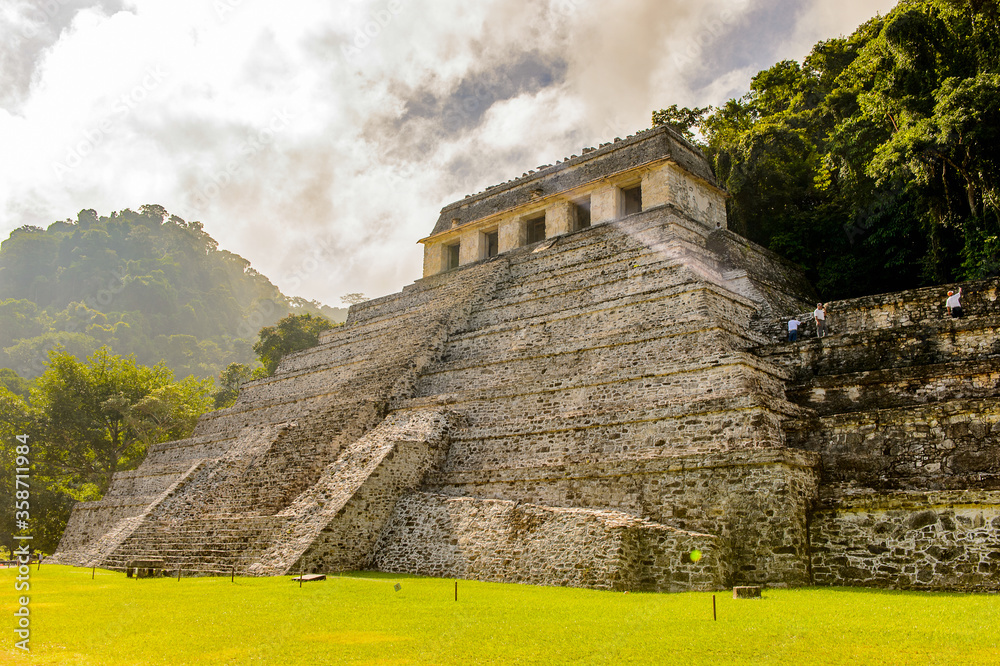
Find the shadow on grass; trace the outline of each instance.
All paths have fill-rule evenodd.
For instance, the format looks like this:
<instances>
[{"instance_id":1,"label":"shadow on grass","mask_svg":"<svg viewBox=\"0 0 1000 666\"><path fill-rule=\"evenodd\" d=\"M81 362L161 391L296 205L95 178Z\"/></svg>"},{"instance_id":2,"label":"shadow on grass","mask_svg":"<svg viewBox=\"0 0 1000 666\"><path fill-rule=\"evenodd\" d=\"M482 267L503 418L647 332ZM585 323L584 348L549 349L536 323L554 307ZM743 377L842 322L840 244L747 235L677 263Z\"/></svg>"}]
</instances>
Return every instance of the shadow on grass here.
<instances>
[{"instance_id":1,"label":"shadow on grass","mask_svg":"<svg viewBox=\"0 0 1000 666\"><path fill-rule=\"evenodd\" d=\"M782 588L764 588L763 592L765 595L770 592L780 591L811 592L834 592L840 594L849 594L880 595L898 597L914 597L923 598L931 596L945 598L967 598L971 596L998 596L999 592L983 591L974 592L907 589L895 589L860 587L832 586L808 586L806 587Z\"/></svg>"},{"instance_id":2,"label":"shadow on grass","mask_svg":"<svg viewBox=\"0 0 1000 666\"><path fill-rule=\"evenodd\" d=\"M343 571L343 572L327 574L330 578L344 577L353 578L360 578L376 580L397 580L416 579L435 580L431 577L404 573L393 573L377 571Z\"/></svg>"}]
</instances>

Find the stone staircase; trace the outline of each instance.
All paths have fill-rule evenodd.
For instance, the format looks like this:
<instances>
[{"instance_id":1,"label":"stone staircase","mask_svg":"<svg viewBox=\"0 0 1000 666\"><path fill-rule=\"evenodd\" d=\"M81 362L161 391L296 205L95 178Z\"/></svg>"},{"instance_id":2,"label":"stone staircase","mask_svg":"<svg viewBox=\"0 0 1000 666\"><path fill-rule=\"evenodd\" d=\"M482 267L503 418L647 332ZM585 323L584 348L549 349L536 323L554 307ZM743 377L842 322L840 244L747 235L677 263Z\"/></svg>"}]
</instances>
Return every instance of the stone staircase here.
<instances>
[{"instance_id":1,"label":"stone staircase","mask_svg":"<svg viewBox=\"0 0 1000 666\"><path fill-rule=\"evenodd\" d=\"M242 574L254 560L254 556L272 543L283 525L281 521L269 516L207 516L200 519L181 520L175 519L145 520L130 533L129 537L100 562L100 567L123 570L133 561L155 557L164 560L164 571L181 571L183 576L202 575L222 575L234 572Z\"/></svg>"},{"instance_id":2,"label":"stone staircase","mask_svg":"<svg viewBox=\"0 0 1000 666\"><path fill-rule=\"evenodd\" d=\"M440 363L420 377L417 400L446 396L450 406L462 412L468 424L455 434L445 471L582 463L593 459L661 457L667 453L781 446L779 419L798 412L783 397L783 373L743 351L756 340L745 333L758 304L703 277L719 267L710 262L693 271L693 242L684 239L685 262L676 257L677 233L659 211L508 254L511 277L469 318L469 331L449 337ZM586 420L573 421L585 412Z\"/></svg>"},{"instance_id":3,"label":"stone staircase","mask_svg":"<svg viewBox=\"0 0 1000 666\"><path fill-rule=\"evenodd\" d=\"M370 561L374 544L400 497L421 485L427 472L439 465L446 452L452 415L441 409L425 409L392 415L371 431L347 448L339 458L325 470L319 481L297 498L293 504L277 515L284 525L279 538L273 538L267 549L246 571L255 575L275 575L290 571L330 571L364 567Z\"/></svg>"},{"instance_id":4,"label":"stone staircase","mask_svg":"<svg viewBox=\"0 0 1000 666\"><path fill-rule=\"evenodd\" d=\"M390 447L381 436L380 456L359 455L386 419L388 402L410 397L418 375L438 358L445 338L468 317L473 302L485 297L507 267L501 260L464 272L462 279L429 281L413 291L412 299L381 298L355 310L347 326L326 333L318 346L285 358L274 377L247 384L234 406L202 417L191 439L154 446L139 469L117 475L104 501L78 505L55 559L61 562L123 568L136 559L162 558L166 568L202 573L237 571L279 573L295 564L303 553L277 558L274 549L295 534L315 539L320 531L337 529L330 515L315 516L301 511L322 487L338 486L350 475L358 492L376 486L390 510L395 499L409 488L389 472L392 458L413 463L394 441Z\"/></svg>"}]
</instances>

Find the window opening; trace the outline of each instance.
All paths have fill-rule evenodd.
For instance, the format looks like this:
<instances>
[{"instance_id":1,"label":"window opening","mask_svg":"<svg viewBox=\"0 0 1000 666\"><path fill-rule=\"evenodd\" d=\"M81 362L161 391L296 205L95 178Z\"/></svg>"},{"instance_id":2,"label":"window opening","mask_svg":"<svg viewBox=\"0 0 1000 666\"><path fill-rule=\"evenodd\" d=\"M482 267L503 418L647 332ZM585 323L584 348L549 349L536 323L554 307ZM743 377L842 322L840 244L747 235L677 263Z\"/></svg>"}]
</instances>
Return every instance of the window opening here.
<instances>
[{"instance_id":1,"label":"window opening","mask_svg":"<svg viewBox=\"0 0 1000 666\"><path fill-rule=\"evenodd\" d=\"M527 240L527 244L530 244L545 240L546 236L545 218L544 213L542 216L530 219L526 222Z\"/></svg>"},{"instance_id":2,"label":"window opening","mask_svg":"<svg viewBox=\"0 0 1000 666\"><path fill-rule=\"evenodd\" d=\"M491 258L498 255L499 243L499 238L498 231L493 231L485 234L486 238L486 258Z\"/></svg>"},{"instance_id":3,"label":"window opening","mask_svg":"<svg viewBox=\"0 0 1000 666\"><path fill-rule=\"evenodd\" d=\"M459 267L460 257L460 242L452 245L447 246L447 269L451 270Z\"/></svg>"},{"instance_id":4,"label":"window opening","mask_svg":"<svg viewBox=\"0 0 1000 666\"><path fill-rule=\"evenodd\" d=\"M591 198L587 197L573 202L573 207L575 222L575 230L583 229L591 226Z\"/></svg>"},{"instance_id":5,"label":"window opening","mask_svg":"<svg viewBox=\"0 0 1000 666\"><path fill-rule=\"evenodd\" d=\"M635 185L634 187L622 188L623 215L626 216L641 212L642 208L641 203L642 199L641 194L641 185Z\"/></svg>"}]
</instances>

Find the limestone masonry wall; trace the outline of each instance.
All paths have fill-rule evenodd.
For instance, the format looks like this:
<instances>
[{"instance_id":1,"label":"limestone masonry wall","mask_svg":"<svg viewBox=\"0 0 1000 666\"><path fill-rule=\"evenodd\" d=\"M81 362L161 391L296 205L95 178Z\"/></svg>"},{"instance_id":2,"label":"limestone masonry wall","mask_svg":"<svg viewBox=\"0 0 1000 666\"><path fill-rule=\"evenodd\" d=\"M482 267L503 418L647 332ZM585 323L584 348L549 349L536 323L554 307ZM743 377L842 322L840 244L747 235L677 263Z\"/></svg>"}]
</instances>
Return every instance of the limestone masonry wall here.
<instances>
[{"instance_id":1,"label":"limestone masonry wall","mask_svg":"<svg viewBox=\"0 0 1000 666\"><path fill-rule=\"evenodd\" d=\"M811 527L813 576L816 584L849 585L911 589L944 589L977 591L1000 590L1000 493L980 491L834 495L824 500L813 514Z\"/></svg>"},{"instance_id":2,"label":"limestone masonry wall","mask_svg":"<svg viewBox=\"0 0 1000 666\"><path fill-rule=\"evenodd\" d=\"M714 536L670 528L614 511L545 507L504 500L490 500L419 493L404 498L376 547L374 565L381 570L506 582L629 590L676 591L719 589L729 578L723 544ZM701 560L692 562L691 554L698 550Z\"/></svg>"},{"instance_id":3,"label":"limestone masonry wall","mask_svg":"<svg viewBox=\"0 0 1000 666\"><path fill-rule=\"evenodd\" d=\"M281 515L295 525L294 539L285 539L261 559L261 565L250 570L255 573L276 572L291 570L327 571L352 568L369 563L373 546L400 497L420 486L426 473L439 464L445 453L452 415L444 410L423 410L392 416L351 446L349 450L324 472L323 480L298 499L295 505Z\"/></svg>"},{"instance_id":4,"label":"limestone masonry wall","mask_svg":"<svg viewBox=\"0 0 1000 666\"><path fill-rule=\"evenodd\" d=\"M598 509L610 507L675 528L718 535L731 555L732 580L740 583L801 584L808 583L808 541L806 511L816 493L815 456L790 451L772 450L664 456L651 459L528 468L497 469L486 472L444 473L427 477L428 488L440 494L504 499L549 506L574 506Z\"/></svg>"}]
</instances>

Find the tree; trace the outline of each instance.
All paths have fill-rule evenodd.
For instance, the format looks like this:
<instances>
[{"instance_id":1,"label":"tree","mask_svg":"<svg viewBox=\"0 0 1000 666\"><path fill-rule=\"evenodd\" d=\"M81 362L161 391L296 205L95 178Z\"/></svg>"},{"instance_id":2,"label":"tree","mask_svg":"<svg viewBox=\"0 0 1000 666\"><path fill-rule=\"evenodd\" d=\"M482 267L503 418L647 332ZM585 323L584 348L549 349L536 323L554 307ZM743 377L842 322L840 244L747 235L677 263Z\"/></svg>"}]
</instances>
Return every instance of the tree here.
<instances>
[{"instance_id":1,"label":"tree","mask_svg":"<svg viewBox=\"0 0 1000 666\"><path fill-rule=\"evenodd\" d=\"M0 387L4 387L13 394L23 400L28 400L30 391L30 382L22 378L13 370L6 368L0 368Z\"/></svg>"},{"instance_id":2,"label":"tree","mask_svg":"<svg viewBox=\"0 0 1000 666\"><path fill-rule=\"evenodd\" d=\"M82 361L104 344L116 354L134 355L139 363L150 365L163 361L180 379L190 374L206 378L217 376L229 362L254 363L252 345L261 326L272 325L289 313L314 313L335 319L340 311L312 301L284 296L267 278L251 268L246 259L220 249L199 222L187 222L160 206L148 203L136 212L128 209L105 217L90 209L80 211L75 220L57 221L44 230L34 227L15 230L0 246L0 366L14 369L28 380L41 374L49 350L60 344Z\"/></svg>"},{"instance_id":3,"label":"tree","mask_svg":"<svg viewBox=\"0 0 1000 666\"><path fill-rule=\"evenodd\" d=\"M106 491L115 472L137 467L151 444L189 436L199 416L210 407L210 382L189 377L178 383L164 366L145 367L111 354L107 348L101 348L84 363L62 350L50 353L48 369L30 385L30 400L0 384L0 505L13 506L15 467L21 466L17 456L18 437L26 441L30 451L31 517L29 526L33 547L46 553L55 551L75 501L99 500ZM18 528L13 511L0 512L0 532L5 538L4 544L9 547ZM24 380L4 374L5 383L22 390Z\"/></svg>"},{"instance_id":4,"label":"tree","mask_svg":"<svg viewBox=\"0 0 1000 666\"><path fill-rule=\"evenodd\" d=\"M266 370L268 376L273 375L283 357L290 353L315 346L318 342L320 333L335 325L324 317L307 314L289 315L280 320L276 325L262 328L259 333L259 341L253 345L253 349Z\"/></svg>"},{"instance_id":5,"label":"tree","mask_svg":"<svg viewBox=\"0 0 1000 666\"><path fill-rule=\"evenodd\" d=\"M804 265L825 300L915 287L957 279L970 279L1000 273L1000 129L1000 9L995 0L901 0L890 13L865 22L851 36L819 42L802 62L782 61L752 77L748 93L702 115L675 106L654 113L654 123L698 130L718 181L731 195L727 203L731 229Z\"/></svg>"},{"instance_id":6,"label":"tree","mask_svg":"<svg viewBox=\"0 0 1000 666\"><path fill-rule=\"evenodd\" d=\"M688 141L695 142L695 136L691 129L698 126L702 119L711 111L711 107L696 108L692 109L687 107L680 108L675 104L665 109L652 112L652 127L669 126L682 134Z\"/></svg>"},{"instance_id":7,"label":"tree","mask_svg":"<svg viewBox=\"0 0 1000 666\"><path fill-rule=\"evenodd\" d=\"M355 304L359 304L368 300L369 300L363 293L357 292L353 292L341 296L340 300L344 303L353 305Z\"/></svg>"},{"instance_id":8,"label":"tree","mask_svg":"<svg viewBox=\"0 0 1000 666\"><path fill-rule=\"evenodd\" d=\"M20 396L0 386L0 476L0 506L10 507L0 513L0 532L3 547L11 552L18 543L12 536L21 533L31 534L30 548L50 554L55 550L70 514L74 498L60 491L58 483L38 461L39 445L42 441L37 430L37 412ZM14 511L18 468L30 468L28 479L30 498L28 525L26 529L19 523L20 518Z\"/></svg>"},{"instance_id":9,"label":"tree","mask_svg":"<svg viewBox=\"0 0 1000 666\"><path fill-rule=\"evenodd\" d=\"M225 408L233 405L243 384L253 380L268 376L264 367L252 368L248 365L234 362L229 364L225 370L221 373L218 379L219 389L212 395L215 409Z\"/></svg>"},{"instance_id":10,"label":"tree","mask_svg":"<svg viewBox=\"0 0 1000 666\"><path fill-rule=\"evenodd\" d=\"M209 408L210 383L191 379L177 385L170 370L161 365L150 367L138 365L132 358L124 359L113 354L106 347L98 350L84 364L62 350L50 353L48 370L37 380L31 404L39 411L37 419L40 445L40 462L50 470L52 477L61 480L67 492L103 495L117 471L135 468L143 459L149 444L188 436L198 416Z\"/></svg>"},{"instance_id":11,"label":"tree","mask_svg":"<svg viewBox=\"0 0 1000 666\"><path fill-rule=\"evenodd\" d=\"M164 441L183 439L192 433L199 417L211 407L211 382L190 376L182 380L153 389L148 395L126 409L126 423L134 431L144 450L153 444Z\"/></svg>"}]
</instances>

